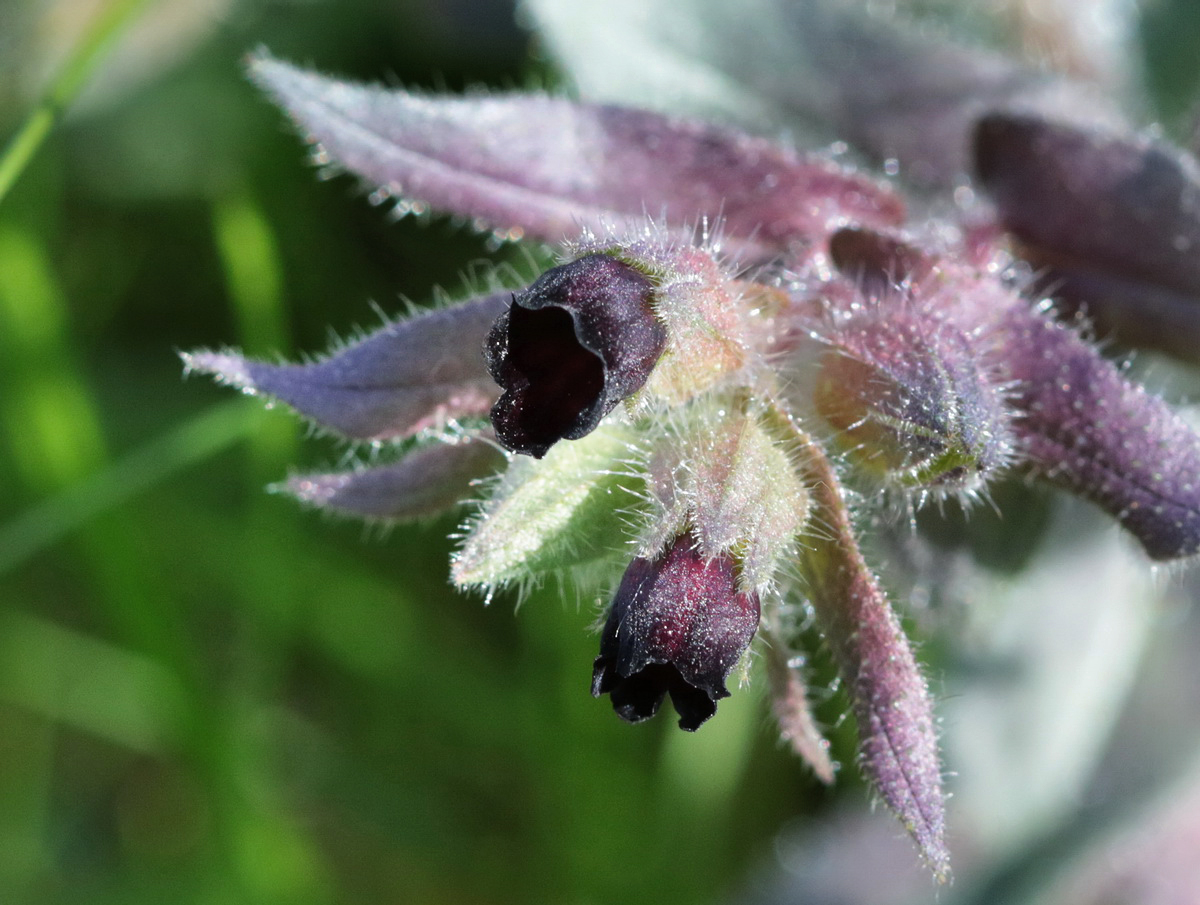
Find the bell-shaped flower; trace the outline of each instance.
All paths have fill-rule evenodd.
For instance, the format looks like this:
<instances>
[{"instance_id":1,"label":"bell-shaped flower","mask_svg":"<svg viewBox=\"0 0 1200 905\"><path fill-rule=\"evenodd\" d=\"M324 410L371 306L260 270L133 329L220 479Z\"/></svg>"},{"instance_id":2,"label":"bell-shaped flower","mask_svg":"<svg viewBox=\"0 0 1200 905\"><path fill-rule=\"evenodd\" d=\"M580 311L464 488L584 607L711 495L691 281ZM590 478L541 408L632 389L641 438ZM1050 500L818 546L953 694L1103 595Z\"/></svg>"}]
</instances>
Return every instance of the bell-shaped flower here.
<instances>
[{"instance_id":1,"label":"bell-shaped flower","mask_svg":"<svg viewBox=\"0 0 1200 905\"><path fill-rule=\"evenodd\" d=\"M727 696L726 679L753 639L761 614L758 594L738 591L737 563L726 553L710 559L704 555L691 532L677 536L656 559L636 558L627 569L617 591L603 631L600 652L593 666L592 695L609 695L616 713L629 722L639 722L654 716L665 697L669 695L683 729L693 731L715 713L718 700Z\"/></svg>"},{"instance_id":2,"label":"bell-shaped flower","mask_svg":"<svg viewBox=\"0 0 1200 905\"><path fill-rule=\"evenodd\" d=\"M591 432L616 405L643 387L666 344L666 329L653 313L653 284L648 276L628 264L605 254L590 254L546 271L526 289L513 296L512 306L497 319L487 338L486 359L491 376L505 390L490 412L493 427L500 442L510 450L541 458L558 439L578 439Z\"/></svg>"}]
</instances>

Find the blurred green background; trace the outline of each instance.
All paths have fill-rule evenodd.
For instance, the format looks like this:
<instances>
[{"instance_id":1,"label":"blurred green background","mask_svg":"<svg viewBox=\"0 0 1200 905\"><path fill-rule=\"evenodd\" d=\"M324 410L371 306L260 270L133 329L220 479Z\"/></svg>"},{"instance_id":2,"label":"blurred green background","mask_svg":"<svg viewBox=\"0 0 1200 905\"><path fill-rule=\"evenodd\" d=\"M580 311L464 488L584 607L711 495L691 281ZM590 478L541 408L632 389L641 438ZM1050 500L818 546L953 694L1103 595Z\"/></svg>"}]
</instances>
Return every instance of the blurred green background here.
<instances>
[{"instance_id":1,"label":"blurred green background","mask_svg":"<svg viewBox=\"0 0 1200 905\"><path fill-rule=\"evenodd\" d=\"M491 605L453 593L445 577L454 519L382 533L315 517L263 488L295 468L338 465L346 449L311 437L290 417L197 379L182 381L177 349L234 344L260 356L294 356L380 322L371 302L394 316L405 297L426 302L436 285L458 292L472 263L515 256L443 220L394 222L347 177L322 182L285 120L242 77L242 56L261 43L281 57L347 76L437 88L543 84L546 68L505 3L183 0L36 3L0 2L0 142L12 136L64 68L84 86L64 122L40 145L0 206L0 901L7 903L322 902L468 903L711 901L765 856L781 823L824 802L825 794L773 737L756 687L734 697L704 732L685 736L666 718L633 730L587 693L596 645L594 603L545 589L515 613L512 599ZM69 55L110 26L122 36L93 71Z\"/></svg>"},{"instance_id":2,"label":"blurred green background","mask_svg":"<svg viewBox=\"0 0 1200 905\"><path fill-rule=\"evenodd\" d=\"M668 716L633 729L588 695L597 602L545 588L514 613L514 600L482 601L454 594L445 578L455 518L382 532L316 517L263 489L290 471L344 463L347 449L306 433L291 417L197 379L183 382L176 350L230 343L260 357L296 356L329 343L403 309L402 297L425 303L439 286L458 293L470 268L526 256L438 218L394 220L347 177L321 181L300 140L242 76L242 57L255 46L334 74L439 89L546 84L553 72L502 0L0 0L0 143L16 138L0 165L0 282L0 903L712 903L739 889L756 866L773 862L780 827L819 820L843 799L860 808L867 799L853 769L842 770L836 792L823 789L774 737L757 680L721 706L721 716L695 735L679 733ZM1185 28L1191 0L1158 4L1145 32L1161 109L1177 117L1194 95L1200 28ZM842 761L852 758L852 731L829 700L820 707ZM72 102L56 125L45 97Z\"/></svg>"}]
</instances>

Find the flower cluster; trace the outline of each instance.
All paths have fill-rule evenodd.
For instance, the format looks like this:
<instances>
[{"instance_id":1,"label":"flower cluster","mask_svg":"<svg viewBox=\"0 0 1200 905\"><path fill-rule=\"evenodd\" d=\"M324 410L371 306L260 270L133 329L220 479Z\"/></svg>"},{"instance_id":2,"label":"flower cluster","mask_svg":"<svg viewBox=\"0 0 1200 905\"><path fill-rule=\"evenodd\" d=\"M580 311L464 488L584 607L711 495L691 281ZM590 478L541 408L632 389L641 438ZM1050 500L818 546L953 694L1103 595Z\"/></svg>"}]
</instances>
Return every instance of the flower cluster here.
<instances>
[{"instance_id":1,"label":"flower cluster","mask_svg":"<svg viewBox=\"0 0 1200 905\"><path fill-rule=\"evenodd\" d=\"M930 693L895 612L858 545L872 496L914 507L950 496L970 503L1001 474L1021 473L1085 497L1111 514L1158 561L1200 553L1200 438L1164 403L1133 383L1047 301L1041 286L1055 285L1064 303L1094 300L1100 313L1193 302L1200 285L1192 241L1200 242L1200 177L1191 157L1118 127L1081 125L1054 114L1041 94L980 109L951 94L922 108L939 126L894 150L892 130L859 139L864 151L893 150L926 185L965 175L934 146L951 130L987 203L912 221L896 188L823 155L808 155L731 129L634 109L528 94L435 99L329 79L258 54L250 73L330 159L388 192L562 249L561 262L515 293L500 290L393 325L314 364L278 365L250 361L231 351L189 353L185 364L234 386L282 401L323 427L353 440L404 441L398 461L347 472L293 477L286 486L309 504L368 518L403 519L434 512L480 494L451 567L455 584L489 593L563 571L615 586L590 687L630 723L646 720L670 697L683 729L695 730L712 715L757 635L782 733L826 781L834 772L792 650L800 633L783 601L805 600L840 671L859 729L862 767L941 880L948 876L941 772ZM1109 318L1107 330L1177 352L1179 338ZM900 72L944 65L945 56L891 49Z\"/></svg>"}]
</instances>

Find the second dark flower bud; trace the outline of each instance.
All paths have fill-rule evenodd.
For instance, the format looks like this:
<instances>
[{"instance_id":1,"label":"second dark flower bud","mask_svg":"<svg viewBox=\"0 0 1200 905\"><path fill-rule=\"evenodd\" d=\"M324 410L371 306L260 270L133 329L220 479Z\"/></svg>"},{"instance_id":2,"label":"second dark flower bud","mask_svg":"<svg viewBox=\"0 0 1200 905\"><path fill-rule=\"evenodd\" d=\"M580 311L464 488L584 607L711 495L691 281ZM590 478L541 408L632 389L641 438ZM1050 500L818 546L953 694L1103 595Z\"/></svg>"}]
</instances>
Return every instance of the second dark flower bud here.
<instances>
[{"instance_id":1,"label":"second dark flower bud","mask_svg":"<svg viewBox=\"0 0 1200 905\"><path fill-rule=\"evenodd\" d=\"M759 623L760 605L758 594L738 592L735 561L726 553L706 558L690 531L676 538L656 560L637 558L630 564L618 588L603 632L599 656L594 663L592 695L609 694L616 713L631 723L651 718L668 694L680 717L679 726L692 732L716 712L716 701L729 695L724 681L751 642Z\"/></svg>"},{"instance_id":2,"label":"second dark flower bud","mask_svg":"<svg viewBox=\"0 0 1200 905\"><path fill-rule=\"evenodd\" d=\"M493 324L484 350L489 372L504 392L490 411L497 438L507 449L539 458L559 439L579 439L592 431L609 411L644 385L667 343L666 329L654 315L651 305L654 286L650 278L639 270L606 254L590 254L546 272L527 288L514 296L512 306Z\"/></svg>"}]
</instances>

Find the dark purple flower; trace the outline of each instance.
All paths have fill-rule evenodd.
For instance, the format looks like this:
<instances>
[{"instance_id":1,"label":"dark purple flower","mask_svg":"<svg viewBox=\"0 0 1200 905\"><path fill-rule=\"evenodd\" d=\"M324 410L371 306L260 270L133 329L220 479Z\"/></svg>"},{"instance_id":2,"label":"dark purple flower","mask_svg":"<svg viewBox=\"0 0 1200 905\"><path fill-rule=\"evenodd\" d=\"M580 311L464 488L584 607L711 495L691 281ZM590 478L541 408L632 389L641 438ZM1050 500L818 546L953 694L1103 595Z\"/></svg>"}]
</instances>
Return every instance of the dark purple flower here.
<instances>
[{"instance_id":1,"label":"dark purple flower","mask_svg":"<svg viewBox=\"0 0 1200 905\"><path fill-rule=\"evenodd\" d=\"M646 274L608 255L591 254L547 271L525 290L515 295L511 307L495 321L487 340L485 354L490 374L505 391L490 412L497 437L508 449L541 458L557 440L583 438L621 401L641 389L666 345L666 331L650 308L654 285Z\"/></svg>"},{"instance_id":2,"label":"dark purple flower","mask_svg":"<svg viewBox=\"0 0 1200 905\"><path fill-rule=\"evenodd\" d=\"M599 657L595 660L592 684L593 696L610 695L615 712L628 722L640 722L653 716L669 693L683 729L693 731L715 713L717 700L730 696L724 681L748 646L758 627L760 608L758 594L738 592L735 562L727 553L707 558L690 532L676 538L662 555L653 560L638 557L630 564L618 588L603 633Z\"/></svg>"}]
</instances>

